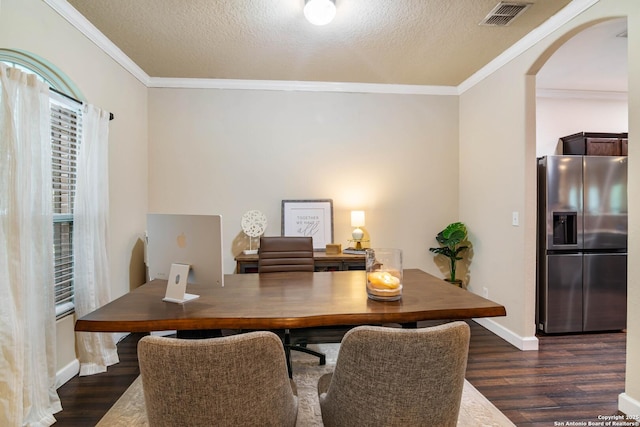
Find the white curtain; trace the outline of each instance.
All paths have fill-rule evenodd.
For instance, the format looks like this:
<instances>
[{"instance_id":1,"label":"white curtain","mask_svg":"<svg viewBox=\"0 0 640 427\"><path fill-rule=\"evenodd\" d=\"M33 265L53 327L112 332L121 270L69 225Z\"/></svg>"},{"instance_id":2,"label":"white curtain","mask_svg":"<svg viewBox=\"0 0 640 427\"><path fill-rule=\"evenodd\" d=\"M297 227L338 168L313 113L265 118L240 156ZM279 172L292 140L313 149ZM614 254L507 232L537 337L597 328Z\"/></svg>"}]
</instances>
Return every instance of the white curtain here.
<instances>
[{"instance_id":1,"label":"white curtain","mask_svg":"<svg viewBox=\"0 0 640 427\"><path fill-rule=\"evenodd\" d=\"M83 114L83 138L80 145L77 162L77 179L74 209L74 224L73 228L75 302L76 315L80 318L110 301L110 280L107 247L109 199L108 172L108 135L109 113L91 105L85 104ZM118 358L115 337L110 333L99 333L77 332L76 341L80 366L80 375L89 375L106 371L106 367L118 362Z\"/></svg>"},{"instance_id":2,"label":"white curtain","mask_svg":"<svg viewBox=\"0 0 640 427\"><path fill-rule=\"evenodd\" d=\"M54 281L51 155L49 99L48 87L29 75L0 63L0 322L0 426L49 426L55 422L54 414L62 409L56 392L55 381L56 370Z\"/></svg>"}]
</instances>

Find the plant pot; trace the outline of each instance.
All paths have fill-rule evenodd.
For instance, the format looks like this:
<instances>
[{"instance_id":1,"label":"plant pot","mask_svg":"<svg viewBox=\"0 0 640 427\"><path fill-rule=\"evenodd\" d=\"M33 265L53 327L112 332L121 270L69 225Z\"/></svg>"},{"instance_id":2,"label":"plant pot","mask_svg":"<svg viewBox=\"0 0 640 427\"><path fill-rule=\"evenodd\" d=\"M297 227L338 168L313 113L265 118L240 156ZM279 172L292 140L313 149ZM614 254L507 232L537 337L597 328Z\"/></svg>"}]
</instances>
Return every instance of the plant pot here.
<instances>
[{"instance_id":1,"label":"plant pot","mask_svg":"<svg viewBox=\"0 0 640 427\"><path fill-rule=\"evenodd\" d=\"M450 283L463 289L464 289L462 280L458 279L457 279L453 281L449 279L446 279L444 280Z\"/></svg>"}]
</instances>

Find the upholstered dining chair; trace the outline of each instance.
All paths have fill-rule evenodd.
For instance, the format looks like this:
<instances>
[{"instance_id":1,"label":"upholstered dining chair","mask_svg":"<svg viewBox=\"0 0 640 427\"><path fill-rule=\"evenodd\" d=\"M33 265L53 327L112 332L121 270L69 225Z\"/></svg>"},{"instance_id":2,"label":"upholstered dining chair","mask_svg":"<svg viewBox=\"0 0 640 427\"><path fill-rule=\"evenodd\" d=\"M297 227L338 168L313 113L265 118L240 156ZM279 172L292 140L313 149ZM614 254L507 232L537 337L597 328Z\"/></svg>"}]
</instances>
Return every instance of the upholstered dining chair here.
<instances>
[{"instance_id":1,"label":"upholstered dining chair","mask_svg":"<svg viewBox=\"0 0 640 427\"><path fill-rule=\"evenodd\" d=\"M456 426L460 407L467 361L470 332L468 324L457 321L429 328L409 329L388 328L377 326L358 326L346 333L340 348L334 372L322 376L317 384L323 422L325 427L374 426Z\"/></svg>"},{"instance_id":2,"label":"upholstered dining chair","mask_svg":"<svg viewBox=\"0 0 640 427\"><path fill-rule=\"evenodd\" d=\"M314 272L314 267L313 246L312 237L292 236L286 236L264 237L260 237L260 243L258 259L258 274L282 272ZM292 375L292 369L290 355L291 350L303 352L313 355L319 358L319 364L323 366L326 362L326 355L307 348L304 337L305 333L304 330L296 332L297 342L293 343L291 340L291 334L288 329L284 331L284 347L290 378Z\"/></svg>"},{"instance_id":3,"label":"upholstered dining chair","mask_svg":"<svg viewBox=\"0 0 640 427\"><path fill-rule=\"evenodd\" d=\"M227 337L196 340L187 340L155 336L145 336L138 342L138 356L149 425L153 426L294 426L297 418L298 404L294 385L287 375L284 352L280 338L270 331L257 331Z\"/></svg>"}]
</instances>

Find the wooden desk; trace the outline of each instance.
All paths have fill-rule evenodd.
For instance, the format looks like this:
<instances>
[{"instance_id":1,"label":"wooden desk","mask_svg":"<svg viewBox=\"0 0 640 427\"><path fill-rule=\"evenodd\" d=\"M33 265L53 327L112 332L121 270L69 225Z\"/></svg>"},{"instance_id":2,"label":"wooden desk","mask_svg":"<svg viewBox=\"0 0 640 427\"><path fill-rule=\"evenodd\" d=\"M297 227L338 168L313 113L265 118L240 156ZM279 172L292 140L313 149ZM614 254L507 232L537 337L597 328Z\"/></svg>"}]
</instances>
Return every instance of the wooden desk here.
<instances>
[{"instance_id":1,"label":"wooden desk","mask_svg":"<svg viewBox=\"0 0 640 427\"><path fill-rule=\"evenodd\" d=\"M395 302L379 302L367 298L364 271L310 272L226 275L224 287L188 285L186 291L201 295L198 299L181 305L162 301L167 281L155 280L136 289L76 321L75 330L94 332L147 332L161 330L238 329L279 329L324 326L417 322L423 320L505 316L506 309L501 305L459 288L420 270L413 269L404 271L403 298Z\"/></svg>"},{"instance_id":2,"label":"wooden desk","mask_svg":"<svg viewBox=\"0 0 640 427\"><path fill-rule=\"evenodd\" d=\"M314 256L315 271L333 271L356 270L365 270L365 259L364 255L345 254L326 254L325 252L315 251ZM258 254L251 255L239 254L235 259L237 263L236 272L240 274L249 273L257 273L258 269Z\"/></svg>"}]
</instances>

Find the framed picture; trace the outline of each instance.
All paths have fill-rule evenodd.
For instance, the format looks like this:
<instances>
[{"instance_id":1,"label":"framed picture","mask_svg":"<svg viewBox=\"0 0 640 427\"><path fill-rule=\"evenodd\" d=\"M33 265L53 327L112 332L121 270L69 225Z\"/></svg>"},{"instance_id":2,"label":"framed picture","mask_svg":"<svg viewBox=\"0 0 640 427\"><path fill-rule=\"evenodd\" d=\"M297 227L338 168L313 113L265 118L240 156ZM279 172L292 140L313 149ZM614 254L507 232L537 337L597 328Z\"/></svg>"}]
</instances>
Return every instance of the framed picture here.
<instances>
[{"instance_id":1,"label":"framed picture","mask_svg":"<svg viewBox=\"0 0 640 427\"><path fill-rule=\"evenodd\" d=\"M313 244L314 250L323 251L326 249L326 244L333 243L333 210L332 199L319 199L315 200L282 200L282 215L281 232L283 236L309 236L313 238Z\"/></svg>"}]
</instances>

